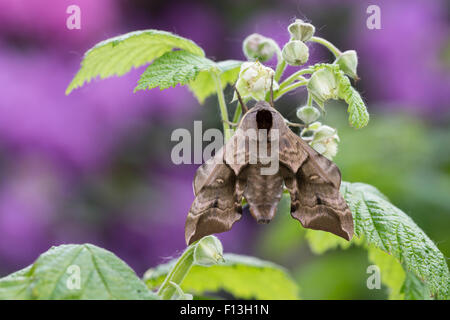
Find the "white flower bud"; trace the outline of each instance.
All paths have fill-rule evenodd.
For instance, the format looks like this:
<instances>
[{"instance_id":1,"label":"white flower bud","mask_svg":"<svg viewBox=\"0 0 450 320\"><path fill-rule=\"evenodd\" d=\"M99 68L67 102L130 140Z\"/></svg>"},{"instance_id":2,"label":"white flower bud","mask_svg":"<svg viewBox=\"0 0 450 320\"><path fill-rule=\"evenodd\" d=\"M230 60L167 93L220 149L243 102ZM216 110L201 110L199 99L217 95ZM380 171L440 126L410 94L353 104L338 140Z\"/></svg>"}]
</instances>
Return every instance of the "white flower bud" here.
<instances>
[{"instance_id":1,"label":"white flower bud","mask_svg":"<svg viewBox=\"0 0 450 320\"><path fill-rule=\"evenodd\" d=\"M214 236L206 236L199 240L194 250L194 263L198 265L206 266L210 266L218 263L224 261L223 256L223 248L221 242Z\"/></svg>"},{"instance_id":2,"label":"white flower bud","mask_svg":"<svg viewBox=\"0 0 450 320\"><path fill-rule=\"evenodd\" d=\"M320 153L324 156L331 160L337 153L337 147L339 140L336 129L330 127L325 125L321 125L321 126L317 128L314 132L312 140L310 144L316 151Z\"/></svg>"},{"instance_id":3,"label":"white flower bud","mask_svg":"<svg viewBox=\"0 0 450 320\"><path fill-rule=\"evenodd\" d=\"M327 139L331 137L335 137L337 132L336 133L336 129L333 128L326 125L322 125L315 131L314 138L315 141L322 141Z\"/></svg>"},{"instance_id":4,"label":"white flower bud","mask_svg":"<svg viewBox=\"0 0 450 320\"><path fill-rule=\"evenodd\" d=\"M338 99L338 86L336 78L333 72L327 68L323 68L313 73L307 84L307 88L309 92L313 98L319 105L323 107L323 103L327 100L332 99Z\"/></svg>"},{"instance_id":5,"label":"white flower bud","mask_svg":"<svg viewBox=\"0 0 450 320\"><path fill-rule=\"evenodd\" d=\"M296 116L306 124L309 124L317 120L320 116L320 111L316 108L312 106L304 106L302 107L297 109Z\"/></svg>"},{"instance_id":6,"label":"white flower bud","mask_svg":"<svg viewBox=\"0 0 450 320\"><path fill-rule=\"evenodd\" d=\"M244 40L243 45L243 51L248 60L256 60L264 62L270 60L276 52L276 48L273 40L256 33L250 35Z\"/></svg>"},{"instance_id":7,"label":"white flower bud","mask_svg":"<svg viewBox=\"0 0 450 320\"><path fill-rule=\"evenodd\" d=\"M290 40L284 47L282 51L282 57L289 65L294 66L298 66L302 65L308 61L309 55L309 50L307 46L301 41L297 40Z\"/></svg>"},{"instance_id":8,"label":"white flower bud","mask_svg":"<svg viewBox=\"0 0 450 320\"><path fill-rule=\"evenodd\" d=\"M360 78L357 75L357 71L358 59L357 54L355 50L349 50L344 52L337 58L335 62L345 74L356 80Z\"/></svg>"},{"instance_id":9,"label":"white flower bud","mask_svg":"<svg viewBox=\"0 0 450 320\"><path fill-rule=\"evenodd\" d=\"M317 130L322 126L322 123L317 121L318 122L315 122L309 125L308 128L310 130L316 131Z\"/></svg>"},{"instance_id":10,"label":"white flower bud","mask_svg":"<svg viewBox=\"0 0 450 320\"><path fill-rule=\"evenodd\" d=\"M291 36L294 40L299 40L305 42L307 41L314 35L315 31L315 27L311 24L310 23L306 23L302 20L300 19L296 19L296 21L288 26L288 30Z\"/></svg>"},{"instance_id":11,"label":"white flower bud","mask_svg":"<svg viewBox=\"0 0 450 320\"><path fill-rule=\"evenodd\" d=\"M251 97L256 100L264 100L266 93L270 90L272 78L274 76L274 72L270 67L266 67L257 61L255 62L246 62L241 65L240 73L239 78L236 84L236 88L239 92L242 97ZM278 84L274 82L274 89L278 88ZM234 102L237 98L237 96L235 92L233 99Z\"/></svg>"}]
</instances>

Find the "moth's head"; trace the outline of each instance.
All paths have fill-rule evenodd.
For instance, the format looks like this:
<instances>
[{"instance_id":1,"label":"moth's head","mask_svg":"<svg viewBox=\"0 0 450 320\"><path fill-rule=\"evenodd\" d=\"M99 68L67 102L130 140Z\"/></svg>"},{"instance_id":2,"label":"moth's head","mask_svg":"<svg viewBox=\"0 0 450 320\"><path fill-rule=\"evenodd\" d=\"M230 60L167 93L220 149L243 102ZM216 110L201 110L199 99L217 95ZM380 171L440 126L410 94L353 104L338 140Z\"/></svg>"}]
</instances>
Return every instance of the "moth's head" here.
<instances>
[{"instance_id":1,"label":"moth's head","mask_svg":"<svg viewBox=\"0 0 450 320\"><path fill-rule=\"evenodd\" d=\"M275 110L268 102L264 101L258 101L254 107L248 111L255 114L255 116L254 121L255 119L257 129L263 129L270 130L272 127Z\"/></svg>"}]
</instances>

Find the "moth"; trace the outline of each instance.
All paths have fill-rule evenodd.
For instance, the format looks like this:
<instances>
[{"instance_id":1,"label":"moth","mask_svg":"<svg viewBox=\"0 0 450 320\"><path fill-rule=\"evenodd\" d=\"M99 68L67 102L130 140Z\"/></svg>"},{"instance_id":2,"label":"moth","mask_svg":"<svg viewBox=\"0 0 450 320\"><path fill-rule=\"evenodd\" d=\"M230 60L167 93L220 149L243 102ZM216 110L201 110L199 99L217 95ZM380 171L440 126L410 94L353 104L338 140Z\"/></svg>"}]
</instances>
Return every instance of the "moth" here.
<instances>
[{"instance_id":1,"label":"moth","mask_svg":"<svg viewBox=\"0 0 450 320\"><path fill-rule=\"evenodd\" d=\"M277 111L272 102L259 101L249 110L238 96L245 112L235 133L229 140L214 156L199 167L194 177L193 186L195 197L186 219L185 232L186 243L189 244L207 235L229 231L235 222L242 218L242 199L246 199L251 214L258 223L269 223L273 218L285 187L289 192L291 200L290 212L292 217L300 222L304 228L327 231L348 240L352 238L354 229L352 215L345 201L339 191L341 176L339 169L334 163L317 152L291 130L282 115ZM278 170L272 174L262 174L261 170L267 167L255 153L255 148L251 148L251 135L245 136L249 130L266 130L268 134L253 136L257 145L266 144L268 155L274 142L278 142ZM271 131L278 133L277 140L271 139Z\"/></svg>"}]
</instances>

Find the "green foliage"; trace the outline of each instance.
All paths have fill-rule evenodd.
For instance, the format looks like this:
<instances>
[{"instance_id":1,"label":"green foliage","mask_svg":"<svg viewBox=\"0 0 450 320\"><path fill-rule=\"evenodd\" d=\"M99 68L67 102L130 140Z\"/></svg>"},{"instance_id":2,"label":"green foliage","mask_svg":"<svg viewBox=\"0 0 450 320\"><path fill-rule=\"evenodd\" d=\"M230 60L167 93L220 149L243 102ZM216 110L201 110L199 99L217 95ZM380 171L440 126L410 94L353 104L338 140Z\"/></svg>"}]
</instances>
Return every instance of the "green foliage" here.
<instances>
[{"instance_id":1,"label":"green foliage","mask_svg":"<svg viewBox=\"0 0 450 320\"><path fill-rule=\"evenodd\" d=\"M445 298L448 293L448 269L445 259L442 254L432 242L414 222L400 210L391 204L385 196L372 186L360 183L352 183L343 182L342 191L354 217L356 238L353 238L351 242L347 242L331 234L312 230L307 231L306 237L313 252L319 254L331 249L338 248L347 249L351 243L364 245L368 251L369 260L380 268L382 281L389 289L389 299L429 299L432 291L441 298Z\"/></svg>"},{"instance_id":2,"label":"green foliage","mask_svg":"<svg viewBox=\"0 0 450 320\"><path fill-rule=\"evenodd\" d=\"M205 71L201 71L195 79L190 83L189 82L189 87L200 103L204 103L205 99L216 92L216 88L215 81L211 72ZM235 83L238 77L242 61L231 60L227 60L216 63L216 66L219 72L221 85L223 90L227 85Z\"/></svg>"},{"instance_id":3,"label":"green foliage","mask_svg":"<svg viewBox=\"0 0 450 320\"><path fill-rule=\"evenodd\" d=\"M369 261L376 265L380 268L380 272L381 278L382 283L388 287L388 293L389 299L396 300L404 298L401 292L402 286L405 280L405 272L402 266L395 257L391 255L372 246L367 247Z\"/></svg>"},{"instance_id":4,"label":"green foliage","mask_svg":"<svg viewBox=\"0 0 450 320\"><path fill-rule=\"evenodd\" d=\"M411 300L431 300L431 294L429 288L412 272L406 270L406 277L402 287L400 291L403 295L404 299Z\"/></svg>"},{"instance_id":5,"label":"green foliage","mask_svg":"<svg viewBox=\"0 0 450 320\"><path fill-rule=\"evenodd\" d=\"M288 274L285 269L273 263L261 260L253 257L231 254L224 254L225 263L206 267L196 265L192 267L189 273L180 286L184 292L190 292L200 296L208 292L216 292L222 289L232 294L237 298L252 299L299 299L299 289L296 283ZM144 276L144 280L150 289L154 289L161 284L176 260L170 262L156 267L156 268L148 270Z\"/></svg>"},{"instance_id":6,"label":"green foliage","mask_svg":"<svg viewBox=\"0 0 450 320\"><path fill-rule=\"evenodd\" d=\"M352 244L361 245L368 250L369 260L380 267L383 284L389 288L389 298L394 299L427 299L432 295L445 299L448 295L449 273L445 258L436 246L414 222L402 211L390 203L388 199L375 188L367 184L342 182L341 191L353 214L356 237L349 243L327 232L307 230L305 236L312 251L319 254L331 249L339 248L346 249ZM217 91L223 119L227 112L222 90L238 78L241 62L230 60L217 63L205 57L203 50L190 40L162 31L148 30L134 32L101 42L86 53L81 68L67 89L66 94L97 76L101 78L124 74L132 68L154 61L142 75L135 90L151 89L157 87L161 89L187 84L200 103ZM281 298L291 299L298 298L298 289L284 270L276 265L253 258L226 254L226 263L210 267L194 266L180 287L174 286L184 297L182 290L190 291L199 296L209 292L224 289L237 297L266 299ZM289 77L284 89L289 88L286 92L306 84L313 99L322 107L324 101L331 99L343 99L348 105L348 122L352 127L361 128L367 125L369 117L365 103L338 64L318 64L297 72L301 81L288 86L295 78ZM68 298L77 298L76 293L64 291L63 273L58 279L36 275L38 261L50 253L46 253L33 265L0 280L0 296L23 298L55 298L68 293ZM437 181L437 187L418 191L417 185L433 175L424 175L424 179L408 184L411 194L449 205L443 201L448 196L445 192L450 186L447 181ZM298 247L298 237L293 241L290 233L282 233L282 238L277 231L272 238L265 237L273 250L283 252ZM154 288L160 285L175 261L147 271L145 279L148 286ZM109 293L109 284L98 268L97 258L91 254L94 271L89 273L95 279L99 278ZM277 211L289 213L289 196L284 195ZM135 289L146 296L136 298L156 298L150 290ZM358 162L363 164L367 172L367 163L360 158L365 156L353 144L352 149L359 151ZM278 61L277 74L282 75L284 68L284 61ZM57 283L49 294L45 285L47 283ZM81 250L103 250L86 244ZM395 139L401 132L398 127L393 129ZM310 80L306 80L301 75L312 73ZM398 177L397 171L393 170L388 177ZM94 289L82 292L89 298ZM403 169L404 164L412 161L408 157L407 161L399 161ZM402 148L409 143L404 141L396 147ZM373 171L379 177L380 165ZM105 274L113 274L114 270L105 269ZM321 72L323 80L319 81L317 71ZM81 259L82 255L78 253L72 259ZM330 49L331 44L326 41L321 41ZM428 145L421 144L414 140L415 145ZM136 286L144 284L138 280ZM44 270L47 264L41 263ZM182 50L172 51L175 47ZM370 144L364 139L364 145Z\"/></svg>"},{"instance_id":7,"label":"green foliage","mask_svg":"<svg viewBox=\"0 0 450 320\"><path fill-rule=\"evenodd\" d=\"M238 77L241 61L229 60L216 63L210 59L187 52L183 50L169 52L154 61L141 76L135 91L158 87L162 90L167 88L176 86L177 84L184 85L189 84L189 87L201 104L207 97L216 92L216 77L220 77L221 91L225 88L227 84L234 83Z\"/></svg>"},{"instance_id":8,"label":"green foliage","mask_svg":"<svg viewBox=\"0 0 450 320\"><path fill-rule=\"evenodd\" d=\"M138 67L148 63L175 48L182 49L199 56L204 56L203 50L192 41L174 34L168 32L156 30L145 30L132 32L102 41L85 53L80 69L66 90L67 95L74 89L82 86L85 82L89 82L94 78L98 76L102 79L115 75L121 76L129 71L134 67Z\"/></svg>"},{"instance_id":9,"label":"green foliage","mask_svg":"<svg viewBox=\"0 0 450 320\"><path fill-rule=\"evenodd\" d=\"M339 65L335 64L318 63L308 68L313 72L307 86L309 91L313 96L314 101L321 107L324 108L324 101L330 99L342 99L347 103L348 107L347 111L349 115L348 121L350 125L356 128L361 128L366 126L369 121L369 114L366 106L358 91L354 88L353 88L349 79L345 73L340 69Z\"/></svg>"},{"instance_id":10,"label":"green foliage","mask_svg":"<svg viewBox=\"0 0 450 320\"><path fill-rule=\"evenodd\" d=\"M431 299L431 295L430 291L424 282L419 279L413 272L407 270L400 264L396 258L374 247L368 247L368 256L370 261L377 265L380 269L382 283L388 287L389 291L389 298L397 300L401 299L412 300L427 300Z\"/></svg>"},{"instance_id":11,"label":"green foliage","mask_svg":"<svg viewBox=\"0 0 450 320\"><path fill-rule=\"evenodd\" d=\"M349 79L342 70L340 70L335 72L338 82L338 91L339 97L345 101L348 105L349 121L350 125L356 128L361 128L367 125L369 121L369 114L366 107L364 102L361 97L358 91L354 88L352 86Z\"/></svg>"},{"instance_id":12,"label":"green foliage","mask_svg":"<svg viewBox=\"0 0 450 320\"><path fill-rule=\"evenodd\" d=\"M202 56L196 55L184 50L180 50L166 53L154 61L144 72L138 82L138 86L135 89L135 91L140 90L151 89L159 86L161 90L171 87L175 87L177 84L184 85L195 79L200 71L215 72L214 69L216 66L214 62Z\"/></svg>"},{"instance_id":13,"label":"green foliage","mask_svg":"<svg viewBox=\"0 0 450 320\"><path fill-rule=\"evenodd\" d=\"M129 266L111 252L90 244L82 245L64 245L53 247L42 255L31 265L0 280L0 299L153 299L158 299L157 295L149 290ZM80 274L80 289L73 288L69 289L67 283L70 279L69 266L79 266Z\"/></svg>"},{"instance_id":14,"label":"green foliage","mask_svg":"<svg viewBox=\"0 0 450 320\"><path fill-rule=\"evenodd\" d=\"M311 251L316 254L321 254L328 250L337 248L346 249L352 244L348 241L331 233L327 232L308 229L305 236L308 241Z\"/></svg>"},{"instance_id":15,"label":"green foliage","mask_svg":"<svg viewBox=\"0 0 450 320\"><path fill-rule=\"evenodd\" d=\"M421 229L403 212L392 204L375 188L365 184L342 182L341 191L353 214L356 236L363 236L367 244L372 245L390 254L396 258L409 270L413 272L426 283L431 292L442 298L446 298L448 294L449 273L445 258L435 245Z\"/></svg>"}]
</instances>

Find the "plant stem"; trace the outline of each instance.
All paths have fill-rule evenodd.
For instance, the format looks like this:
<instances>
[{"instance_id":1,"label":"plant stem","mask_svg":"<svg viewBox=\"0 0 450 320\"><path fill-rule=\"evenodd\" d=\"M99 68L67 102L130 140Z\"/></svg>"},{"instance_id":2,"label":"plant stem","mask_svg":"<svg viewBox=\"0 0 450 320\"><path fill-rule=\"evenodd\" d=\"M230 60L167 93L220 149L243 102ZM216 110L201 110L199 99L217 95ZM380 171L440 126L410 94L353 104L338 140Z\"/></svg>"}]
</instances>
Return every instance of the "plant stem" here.
<instances>
[{"instance_id":1,"label":"plant stem","mask_svg":"<svg viewBox=\"0 0 450 320\"><path fill-rule=\"evenodd\" d=\"M276 101L277 100L286 93L297 88L301 86L307 85L308 81L306 80L304 81L302 81L296 82L288 86L283 89L278 91L274 96L274 100Z\"/></svg>"},{"instance_id":2,"label":"plant stem","mask_svg":"<svg viewBox=\"0 0 450 320\"><path fill-rule=\"evenodd\" d=\"M216 74L214 77L219 105L222 120L225 139L225 143L230 137L230 131L228 113L227 107L224 96L221 83L220 76Z\"/></svg>"},{"instance_id":3,"label":"plant stem","mask_svg":"<svg viewBox=\"0 0 450 320\"><path fill-rule=\"evenodd\" d=\"M180 285L192 267L194 263L194 255L195 245L191 245L184 251L182 255L177 261L175 265L171 270L160 287L157 293L163 300L170 300L176 292L176 287L170 283L173 282Z\"/></svg>"},{"instance_id":4,"label":"plant stem","mask_svg":"<svg viewBox=\"0 0 450 320\"><path fill-rule=\"evenodd\" d=\"M308 91L307 104L307 106L311 106L313 105L313 101L312 96Z\"/></svg>"},{"instance_id":5,"label":"plant stem","mask_svg":"<svg viewBox=\"0 0 450 320\"><path fill-rule=\"evenodd\" d=\"M238 102L233 118L233 122L236 123L237 123L242 113L242 107L240 103L241 102Z\"/></svg>"},{"instance_id":6,"label":"plant stem","mask_svg":"<svg viewBox=\"0 0 450 320\"><path fill-rule=\"evenodd\" d=\"M301 76L305 74L310 74L314 72L315 71L311 68L307 68L298 71L294 73L283 81L280 85L280 88L278 89L282 89L284 88L291 83L296 80L300 80L302 81L306 79L302 77Z\"/></svg>"},{"instance_id":7,"label":"plant stem","mask_svg":"<svg viewBox=\"0 0 450 320\"><path fill-rule=\"evenodd\" d=\"M283 74L286 67L286 63L281 57L279 61L278 59L278 62L275 73L274 78L274 80L278 82Z\"/></svg>"},{"instance_id":8,"label":"plant stem","mask_svg":"<svg viewBox=\"0 0 450 320\"><path fill-rule=\"evenodd\" d=\"M278 83L286 67L286 63L283 59L281 50L279 46L275 41L271 40L271 42L274 46L276 49L277 60L277 64L275 72L274 79Z\"/></svg>"},{"instance_id":9,"label":"plant stem","mask_svg":"<svg viewBox=\"0 0 450 320\"><path fill-rule=\"evenodd\" d=\"M341 55L341 51L335 46L330 42L320 37L313 36L309 41L312 41L320 44L324 46L333 53L335 57L337 57Z\"/></svg>"}]
</instances>

